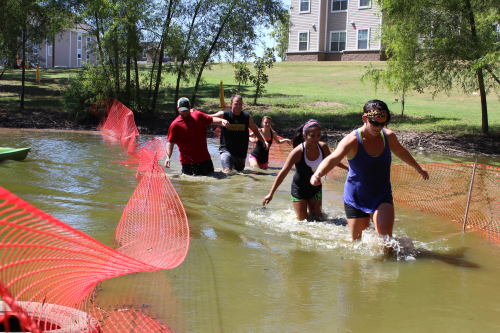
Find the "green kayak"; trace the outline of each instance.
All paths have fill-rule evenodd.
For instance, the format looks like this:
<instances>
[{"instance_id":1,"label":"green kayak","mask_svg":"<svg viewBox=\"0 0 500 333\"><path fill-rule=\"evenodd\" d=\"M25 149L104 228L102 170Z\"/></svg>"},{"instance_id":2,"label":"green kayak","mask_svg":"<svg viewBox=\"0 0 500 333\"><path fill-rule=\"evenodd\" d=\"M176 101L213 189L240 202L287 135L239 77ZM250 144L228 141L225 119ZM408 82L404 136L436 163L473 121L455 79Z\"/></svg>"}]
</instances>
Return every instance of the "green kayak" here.
<instances>
[{"instance_id":1,"label":"green kayak","mask_svg":"<svg viewBox=\"0 0 500 333\"><path fill-rule=\"evenodd\" d=\"M27 156L30 151L31 148L6 148L0 147L0 161L7 160L24 160Z\"/></svg>"}]
</instances>

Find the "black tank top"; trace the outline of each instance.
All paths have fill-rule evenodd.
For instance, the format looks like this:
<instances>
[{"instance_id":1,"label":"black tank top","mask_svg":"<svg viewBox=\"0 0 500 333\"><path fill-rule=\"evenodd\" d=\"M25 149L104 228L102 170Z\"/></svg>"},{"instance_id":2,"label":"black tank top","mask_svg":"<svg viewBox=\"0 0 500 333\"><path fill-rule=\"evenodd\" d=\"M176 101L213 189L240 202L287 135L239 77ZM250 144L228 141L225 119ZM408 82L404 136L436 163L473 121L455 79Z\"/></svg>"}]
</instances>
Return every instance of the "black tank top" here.
<instances>
[{"instance_id":1,"label":"black tank top","mask_svg":"<svg viewBox=\"0 0 500 333\"><path fill-rule=\"evenodd\" d=\"M255 148L252 150L251 155L255 157L257 159L258 163L264 164L268 162L269 160L269 150L265 150L264 144L259 140L258 140ZM270 149L273 139L274 132L271 129L271 138L268 140L266 139L269 145L269 149Z\"/></svg>"},{"instance_id":2,"label":"black tank top","mask_svg":"<svg viewBox=\"0 0 500 333\"><path fill-rule=\"evenodd\" d=\"M291 189L291 195L298 199L305 200L309 200L322 189L322 185L316 186L311 185L310 179L314 173L311 168L311 167L306 164L305 159L305 148L303 144L302 149L302 157L300 161L295 164L296 172L293 178ZM323 161L324 157L325 159L324 152L318 143L318 148L320 152Z\"/></svg>"},{"instance_id":3,"label":"black tank top","mask_svg":"<svg viewBox=\"0 0 500 333\"><path fill-rule=\"evenodd\" d=\"M231 110L225 111L223 118L229 121L230 124L228 128L221 126L220 147L220 151L229 151L234 157L246 158L248 149L249 135L249 123L250 115L243 111L237 116L234 115Z\"/></svg>"}]
</instances>

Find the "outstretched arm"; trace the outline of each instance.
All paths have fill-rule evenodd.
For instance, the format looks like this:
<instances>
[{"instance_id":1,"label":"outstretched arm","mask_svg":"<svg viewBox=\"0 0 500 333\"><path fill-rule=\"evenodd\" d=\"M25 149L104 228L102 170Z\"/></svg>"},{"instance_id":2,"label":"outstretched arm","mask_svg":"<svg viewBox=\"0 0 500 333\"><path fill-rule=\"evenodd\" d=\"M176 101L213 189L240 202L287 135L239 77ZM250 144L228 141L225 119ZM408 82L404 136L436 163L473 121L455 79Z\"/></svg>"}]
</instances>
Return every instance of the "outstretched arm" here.
<instances>
[{"instance_id":1,"label":"outstretched arm","mask_svg":"<svg viewBox=\"0 0 500 333\"><path fill-rule=\"evenodd\" d=\"M396 136L393 131L386 129L387 137L389 145L391 152L395 154L399 158L407 164L414 168L421 176L425 180L429 179L428 172L421 167L412 156L408 150L400 144Z\"/></svg>"},{"instance_id":2,"label":"outstretched arm","mask_svg":"<svg viewBox=\"0 0 500 333\"><path fill-rule=\"evenodd\" d=\"M287 158L283 167L277 176L268 195L264 198L262 202L263 206L270 203L273 198L275 192L288 174L294 164L300 160L301 156L301 146L298 146L292 150Z\"/></svg>"},{"instance_id":3,"label":"outstretched arm","mask_svg":"<svg viewBox=\"0 0 500 333\"><path fill-rule=\"evenodd\" d=\"M286 142L289 143L293 142L289 139L283 138L284 139L279 139L277 134L274 132L272 132L274 142L279 143L277 144L282 144Z\"/></svg>"},{"instance_id":4,"label":"outstretched arm","mask_svg":"<svg viewBox=\"0 0 500 333\"><path fill-rule=\"evenodd\" d=\"M355 142L357 141L353 141L352 136L348 135L341 141L337 147L329 156L324 159L318 167L316 171L312 176L310 181L312 185L317 186L321 184L321 177L325 175L341 162L345 155L352 149Z\"/></svg>"},{"instance_id":5,"label":"outstretched arm","mask_svg":"<svg viewBox=\"0 0 500 333\"><path fill-rule=\"evenodd\" d=\"M225 120L227 119L220 118L213 116L212 115L213 120L212 125L221 125L227 128L229 125L229 121Z\"/></svg>"},{"instance_id":6,"label":"outstretched arm","mask_svg":"<svg viewBox=\"0 0 500 333\"><path fill-rule=\"evenodd\" d=\"M210 116L218 118L223 118L224 114L224 111L218 111L218 112Z\"/></svg>"},{"instance_id":7,"label":"outstretched arm","mask_svg":"<svg viewBox=\"0 0 500 333\"><path fill-rule=\"evenodd\" d=\"M174 144L170 142L167 142L166 147L166 153L164 165L165 167L170 168L170 158L172 154L173 150Z\"/></svg>"}]
</instances>

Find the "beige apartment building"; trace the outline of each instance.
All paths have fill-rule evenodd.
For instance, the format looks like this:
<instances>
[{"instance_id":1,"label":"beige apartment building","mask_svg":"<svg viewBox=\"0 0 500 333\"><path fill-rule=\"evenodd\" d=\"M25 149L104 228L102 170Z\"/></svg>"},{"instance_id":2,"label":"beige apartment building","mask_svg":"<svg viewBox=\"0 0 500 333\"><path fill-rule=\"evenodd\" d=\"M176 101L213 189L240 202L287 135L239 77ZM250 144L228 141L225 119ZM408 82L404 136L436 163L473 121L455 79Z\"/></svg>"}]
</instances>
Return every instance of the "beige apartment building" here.
<instances>
[{"instance_id":1,"label":"beige apartment building","mask_svg":"<svg viewBox=\"0 0 500 333\"><path fill-rule=\"evenodd\" d=\"M287 61L313 61L386 60L385 54L381 50L381 44L377 34L382 22L382 17L376 5L370 0L291 0L291 21L292 25L289 38L289 48L287 54Z\"/></svg>"},{"instance_id":2,"label":"beige apartment building","mask_svg":"<svg viewBox=\"0 0 500 333\"><path fill-rule=\"evenodd\" d=\"M88 34L86 29L77 27L70 29L66 29L52 41L47 40L45 45L42 46L35 50L35 56L38 56L43 59L39 62L40 67L44 67L48 68L53 67L82 67L85 62L91 62L95 61L95 57L92 53L92 46L97 42L97 38Z\"/></svg>"}]
</instances>

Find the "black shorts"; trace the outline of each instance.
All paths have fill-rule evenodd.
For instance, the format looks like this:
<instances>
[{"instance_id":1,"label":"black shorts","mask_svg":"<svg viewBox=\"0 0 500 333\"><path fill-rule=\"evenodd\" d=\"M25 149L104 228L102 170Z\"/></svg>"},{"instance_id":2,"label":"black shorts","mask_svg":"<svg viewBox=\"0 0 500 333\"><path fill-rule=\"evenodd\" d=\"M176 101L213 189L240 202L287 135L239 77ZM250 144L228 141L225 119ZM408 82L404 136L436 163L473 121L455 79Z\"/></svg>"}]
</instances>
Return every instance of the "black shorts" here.
<instances>
[{"instance_id":1,"label":"black shorts","mask_svg":"<svg viewBox=\"0 0 500 333\"><path fill-rule=\"evenodd\" d=\"M192 164L182 164L182 172L183 174L192 175L200 175L205 176L209 174L214 172L214 168L213 163L211 159L209 159L205 161L200 163Z\"/></svg>"},{"instance_id":2,"label":"black shorts","mask_svg":"<svg viewBox=\"0 0 500 333\"><path fill-rule=\"evenodd\" d=\"M344 206L346 214L346 218L348 219L369 217L371 215L360 210L345 203L344 202ZM391 197L384 198L380 204L387 203L393 205L393 199L391 195Z\"/></svg>"}]
</instances>

